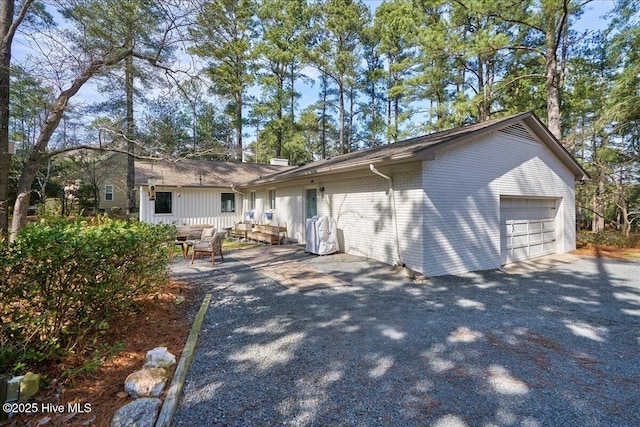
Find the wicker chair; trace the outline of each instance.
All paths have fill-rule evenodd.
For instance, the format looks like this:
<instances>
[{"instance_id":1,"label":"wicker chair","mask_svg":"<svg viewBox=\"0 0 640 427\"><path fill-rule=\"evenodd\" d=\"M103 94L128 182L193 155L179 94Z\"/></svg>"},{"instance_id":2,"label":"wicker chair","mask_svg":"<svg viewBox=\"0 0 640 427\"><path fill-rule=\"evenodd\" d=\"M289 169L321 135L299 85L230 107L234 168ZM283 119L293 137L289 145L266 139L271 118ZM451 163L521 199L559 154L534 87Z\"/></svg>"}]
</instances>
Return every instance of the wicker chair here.
<instances>
[{"instance_id":1,"label":"wicker chair","mask_svg":"<svg viewBox=\"0 0 640 427\"><path fill-rule=\"evenodd\" d=\"M227 231L219 231L221 232L216 232L211 240L198 241L194 243L191 264L193 264L196 256L196 254L200 254L202 259L202 254L206 253L211 255L211 264L214 265L214 258L216 253L219 253L222 261L224 261L222 250L222 244L224 239L227 234Z\"/></svg>"}]
</instances>

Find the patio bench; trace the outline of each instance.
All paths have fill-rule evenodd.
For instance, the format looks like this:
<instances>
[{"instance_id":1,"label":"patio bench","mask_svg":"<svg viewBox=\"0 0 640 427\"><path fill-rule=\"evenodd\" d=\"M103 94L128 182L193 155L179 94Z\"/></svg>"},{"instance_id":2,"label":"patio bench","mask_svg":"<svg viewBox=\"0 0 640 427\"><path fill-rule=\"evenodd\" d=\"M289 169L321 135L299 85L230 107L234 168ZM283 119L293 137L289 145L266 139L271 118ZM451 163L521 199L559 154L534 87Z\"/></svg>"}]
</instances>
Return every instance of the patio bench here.
<instances>
[{"instance_id":1,"label":"patio bench","mask_svg":"<svg viewBox=\"0 0 640 427\"><path fill-rule=\"evenodd\" d=\"M249 232L252 230L253 224L245 222L239 222L235 224L233 229L229 231L229 236L234 238L246 240Z\"/></svg>"},{"instance_id":2,"label":"patio bench","mask_svg":"<svg viewBox=\"0 0 640 427\"><path fill-rule=\"evenodd\" d=\"M184 225L176 226L176 239L196 239L200 238L203 229L208 228L212 228L212 225L200 224L202 225Z\"/></svg>"},{"instance_id":3,"label":"patio bench","mask_svg":"<svg viewBox=\"0 0 640 427\"><path fill-rule=\"evenodd\" d=\"M287 229L286 222L284 226L258 225L254 225L254 227L251 231L247 233L247 238L253 240L265 243L272 245L279 245L283 237L286 243L287 235Z\"/></svg>"}]
</instances>

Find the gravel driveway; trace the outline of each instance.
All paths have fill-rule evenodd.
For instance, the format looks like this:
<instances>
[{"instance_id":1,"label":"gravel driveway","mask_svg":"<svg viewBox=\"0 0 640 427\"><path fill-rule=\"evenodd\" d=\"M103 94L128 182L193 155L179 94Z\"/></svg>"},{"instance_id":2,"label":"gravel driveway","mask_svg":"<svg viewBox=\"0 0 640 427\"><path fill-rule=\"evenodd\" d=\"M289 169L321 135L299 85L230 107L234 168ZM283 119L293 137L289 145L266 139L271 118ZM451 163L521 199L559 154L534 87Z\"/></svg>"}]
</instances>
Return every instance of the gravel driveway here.
<instances>
[{"instance_id":1,"label":"gravel driveway","mask_svg":"<svg viewBox=\"0 0 640 427\"><path fill-rule=\"evenodd\" d=\"M328 426L640 426L640 263L590 258L544 271L523 275L508 275L497 271L434 278L418 284L391 273L386 265L342 254L323 257L307 256L298 262L336 276L352 285L301 292L281 285L233 259L232 252L212 270L205 261L193 268L181 260L173 264L173 276L195 284L203 293L212 292L214 296L205 319L198 346L174 421L174 426L263 426L267 425Z\"/></svg>"}]
</instances>

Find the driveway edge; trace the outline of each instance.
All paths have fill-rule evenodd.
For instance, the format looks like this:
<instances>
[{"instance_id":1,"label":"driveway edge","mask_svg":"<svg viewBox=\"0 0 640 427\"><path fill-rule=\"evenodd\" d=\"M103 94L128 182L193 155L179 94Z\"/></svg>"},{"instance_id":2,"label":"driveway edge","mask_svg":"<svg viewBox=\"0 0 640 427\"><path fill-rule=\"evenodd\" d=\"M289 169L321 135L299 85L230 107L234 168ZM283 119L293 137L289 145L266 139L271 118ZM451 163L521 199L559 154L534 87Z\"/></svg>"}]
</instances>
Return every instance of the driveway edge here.
<instances>
[{"instance_id":1,"label":"driveway edge","mask_svg":"<svg viewBox=\"0 0 640 427\"><path fill-rule=\"evenodd\" d=\"M182 390L194 353L202 326L204 318L209 306L212 294L208 293L204 298L200 308L195 318L188 337L174 376L156 423L154 427L167 427L171 425L178 405L179 396Z\"/></svg>"}]
</instances>

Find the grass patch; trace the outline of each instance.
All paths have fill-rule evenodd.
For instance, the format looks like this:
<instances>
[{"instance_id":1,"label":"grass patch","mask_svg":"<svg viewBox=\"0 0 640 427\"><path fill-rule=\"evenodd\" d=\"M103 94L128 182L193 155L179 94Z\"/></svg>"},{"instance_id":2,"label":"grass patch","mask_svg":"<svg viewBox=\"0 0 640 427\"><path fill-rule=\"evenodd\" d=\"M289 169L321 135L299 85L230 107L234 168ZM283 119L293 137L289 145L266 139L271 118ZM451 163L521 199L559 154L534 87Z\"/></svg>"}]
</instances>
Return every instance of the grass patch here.
<instances>
[{"instance_id":1,"label":"grass patch","mask_svg":"<svg viewBox=\"0 0 640 427\"><path fill-rule=\"evenodd\" d=\"M260 246L259 244L252 243L239 241L235 240L225 240L223 244L223 250L227 251L229 250L244 249L248 249Z\"/></svg>"}]
</instances>

